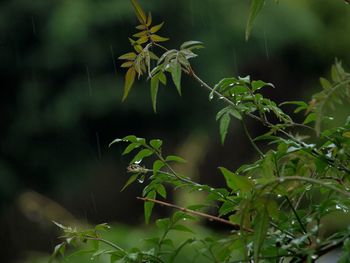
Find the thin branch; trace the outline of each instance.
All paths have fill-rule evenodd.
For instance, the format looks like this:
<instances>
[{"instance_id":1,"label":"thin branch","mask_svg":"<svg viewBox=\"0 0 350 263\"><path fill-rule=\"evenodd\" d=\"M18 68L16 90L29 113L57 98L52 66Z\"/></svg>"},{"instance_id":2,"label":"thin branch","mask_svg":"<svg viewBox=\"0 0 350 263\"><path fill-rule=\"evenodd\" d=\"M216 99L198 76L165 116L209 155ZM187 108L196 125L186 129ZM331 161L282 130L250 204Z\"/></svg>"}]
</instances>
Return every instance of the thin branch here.
<instances>
[{"instance_id":1,"label":"thin branch","mask_svg":"<svg viewBox=\"0 0 350 263\"><path fill-rule=\"evenodd\" d=\"M148 198L137 197L137 199L141 200L156 203L165 206L177 209L185 213L187 213L206 218L211 221L214 221L219 222L224 224L229 225L235 228L236 230L241 229L241 226L237 224L231 222L225 219L215 216L211 215L201 212L189 209L179 206L162 201L154 199ZM253 230L249 228L243 228L244 230L249 232L253 232Z\"/></svg>"},{"instance_id":2,"label":"thin branch","mask_svg":"<svg viewBox=\"0 0 350 263\"><path fill-rule=\"evenodd\" d=\"M304 234L307 234L307 231L299 216L296 211L291 201L288 196L285 196L285 198L290 207L291 207L292 211L296 218ZM308 238L309 244L313 243L312 242L309 236Z\"/></svg>"},{"instance_id":3,"label":"thin branch","mask_svg":"<svg viewBox=\"0 0 350 263\"><path fill-rule=\"evenodd\" d=\"M254 148L263 159L266 156L263 153L256 144L250 135L244 120L242 118L241 122L244 129L244 131L250 142Z\"/></svg>"},{"instance_id":4,"label":"thin branch","mask_svg":"<svg viewBox=\"0 0 350 263\"><path fill-rule=\"evenodd\" d=\"M101 242L106 244L112 247L117 250L122 252L126 254L126 251L122 248L120 247L116 244L105 239L99 237L95 237L88 235L87 234L86 239L91 240L93 240Z\"/></svg>"}]
</instances>

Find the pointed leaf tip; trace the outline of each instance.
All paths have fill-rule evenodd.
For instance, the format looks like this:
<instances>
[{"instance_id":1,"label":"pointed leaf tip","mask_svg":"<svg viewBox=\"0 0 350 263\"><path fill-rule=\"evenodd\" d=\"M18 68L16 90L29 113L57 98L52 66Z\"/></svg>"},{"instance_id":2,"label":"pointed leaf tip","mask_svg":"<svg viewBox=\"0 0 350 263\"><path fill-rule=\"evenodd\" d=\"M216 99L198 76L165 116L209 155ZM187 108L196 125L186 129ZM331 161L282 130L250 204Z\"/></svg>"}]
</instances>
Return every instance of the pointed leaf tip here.
<instances>
[{"instance_id":1,"label":"pointed leaf tip","mask_svg":"<svg viewBox=\"0 0 350 263\"><path fill-rule=\"evenodd\" d=\"M131 88L133 84L135 79L136 73L135 69L132 67L130 68L129 68L125 76L124 94L123 95L122 101L125 101L126 97L127 98Z\"/></svg>"}]
</instances>

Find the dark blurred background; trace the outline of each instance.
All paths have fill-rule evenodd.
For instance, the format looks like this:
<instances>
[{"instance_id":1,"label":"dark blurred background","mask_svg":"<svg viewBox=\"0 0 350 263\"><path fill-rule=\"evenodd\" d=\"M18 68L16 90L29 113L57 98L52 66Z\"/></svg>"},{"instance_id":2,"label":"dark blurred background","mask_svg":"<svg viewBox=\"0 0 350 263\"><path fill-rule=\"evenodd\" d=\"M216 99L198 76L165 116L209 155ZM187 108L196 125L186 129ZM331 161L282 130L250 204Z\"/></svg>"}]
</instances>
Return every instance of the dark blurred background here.
<instances>
[{"instance_id":1,"label":"dark blurred background","mask_svg":"<svg viewBox=\"0 0 350 263\"><path fill-rule=\"evenodd\" d=\"M76 220L85 223L118 222L133 225L143 224L142 204L135 199L143 187L136 185L121 194L120 189L127 179L125 168L130 158L121 156L122 148L118 146L107 147L114 138L132 134L148 138L160 138L165 141L164 152L179 154L188 159L191 165L184 169L198 180L216 186L224 185L215 167L222 165L232 169L257 157L243 135L239 124L233 123L225 146L221 146L215 115L222 105L217 101L209 102L207 92L191 80L184 78L183 97L178 96L173 86L164 87L159 91L158 114L152 112L148 83L144 80L137 82L126 102L121 104L124 70L119 68L118 56L130 50L127 38L135 32L136 20L129 0L55 0L47 1L13 0L0 2L0 67L1 81L0 110L0 249L2 262L17 262L26 258L31 253L49 253L57 241L57 231L50 221L71 222ZM289 100L309 99L312 93L318 90L318 77L327 75L335 57L342 60L344 65L350 65L350 7L341 0L284 0L277 4L269 0L258 18L249 41L243 39L249 4L247 0L176 0L139 0L145 10L152 11L155 23L166 21L161 34L171 39L166 45L173 48L188 40L201 40L207 46L193 63L197 73L210 84L214 84L224 77L251 75L252 78L274 83L277 88L269 90L267 95L278 102ZM253 123L248 124L254 136L263 131Z\"/></svg>"}]
</instances>

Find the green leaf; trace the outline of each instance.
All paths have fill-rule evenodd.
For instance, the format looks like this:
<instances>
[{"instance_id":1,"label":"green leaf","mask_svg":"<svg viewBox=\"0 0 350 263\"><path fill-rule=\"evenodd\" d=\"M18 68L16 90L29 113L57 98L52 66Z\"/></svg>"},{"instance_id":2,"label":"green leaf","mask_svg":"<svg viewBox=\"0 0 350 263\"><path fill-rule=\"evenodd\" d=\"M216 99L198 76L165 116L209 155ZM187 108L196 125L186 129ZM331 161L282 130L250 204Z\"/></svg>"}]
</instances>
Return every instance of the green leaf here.
<instances>
[{"instance_id":1,"label":"green leaf","mask_svg":"<svg viewBox=\"0 0 350 263\"><path fill-rule=\"evenodd\" d=\"M99 224L95 226L95 230L98 231L106 231L110 229L110 226L106 223L101 223L103 224Z\"/></svg>"},{"instance_id":2,"label":"green leaf","mask_svg":"<svg viewBox=\"0 0 350 263\"><path fill-rule=\"evenodd\" d=\"M166 191L165 187L161 184L159 184L155 187L157 192L157 193L165 199L167 194Z\"/></svg>"},{"instance_id":3,"label":"green leaf","mask_svg":"<svg viewBox=\"0 0 350 263\"><path fill-rule=\"evenodd\" d=\"M228 109L229 111L230 106L226 107L222 109L217 113L216 117L216 121L218 121L226 112L227 114Z\"/></svg>"},{"instance_id":4,"label":"green leaf","mask_svg":"<svg viewBox=\"0 0 350 263\"><path fill-rule=\"evenodd\" d=\"M274 85L271 83L267 83L263 81L259 80L257 81L252 81L251 85L254 92L255 91L256 91L260 89L265 86L269 86L274 88Z\"/></svg>"},{"instance_id":5,"label":"green leaf","mask_svg":"<svg viewBox=\"0 0 350 263\"><path fill-rule=\"evenodd\" d=\"M157 98L159 83L159 74L158 74L151 78L151 96L152 104L154 112L156 112L156 108Z\"/></svg>"},{"instance_id":6,"label":"green leaf","mask_svg":"<svg viewBox=\"0 0 350 263\"><path fill-rule=\"evenodd\" d=\"M163 72L160 72L159 75L159 81L164 85L166 85L167 81L166 76Z\"/></svg>"},{"instance_id":7,"label":"green leaf","mask_svg":"<svg viewBox=\"0 0 350 263\"><path fill-rule=\"evenodd\" d=\"M162 143L162 140L158 139L154 139L150 141L150 145L155 149L159 149L162 145L163 141Z\"/></svg>"},{"instance_id":8,"label":"green leaf","mask_svg":"<svg viewBox=\"0 0 350 263\"><path fill-rule=\"evenodd\" d=\"M141 144L139 143L132 143L128 145L123 152L122 155L125 155L129 153L133 150L141 146Z\"/></svg>"},{"instance_id":9,"label":"green leaf","mask_svg":"<svg viewBox=\"0 0 350 263\"><path fill-rule=\"evenodd\" d=\"M264 208L259 211L255 220L256 223L254 227L254 240L253 244L254 250L254 262L258 263L259 261L259 257L261 248L265 240L269 224L269 217L266 208Z\"/></svg>"},{"instance_id":10,"label":"green leaf","mask_svg":"<svg viewBox=\"0 0 350 263\"><path fill-rule=\"evenodd\" d=\"M126 99L133 84L135 79L136 73L135 69L132 67L133 68L129 68L125 76L124 94L123 95L122 101L124 101Z\"/></svg>"},{"instance_id":11,"label":"green leaf","mask_svg":"<svg viewBox=\"0 0 350 263\"><path fill-rule=\"evenodd\" d=\"M147 225L149 223L152 212L152 210L154 206L154 202L146 201L144 203L144 211L145 221ZM151 199L155 199L156 195L156 192L153 190L149 192L146 197Z\"/></svg>"},{"instance_id":12,"label":"green leaf","mask_svg":"<svg viewBox=\"0 0 350 263\"><path fill-rule=\"evenodd\" d=\"M174 230L185 232L192 233L194 233L192 230L187 227L183 225L178 224L173 226L172 225L171 229Z\"/></svg>"},{"instance_id":13,"label":"green leaf","mask_svg":"<svg viewBox=\"0 0 350 263\"><path fill-rule=\"evenodd\" d=\"M144 158L150 156L154 153L152 150L148 149L144 149L142 150L131 160L130 164L134 163L138 163L142 161L143 159Z\"/></svg>"},{"instance_id":14,"label":"green leaf","mask_svg":"<svg viewBox=\"0 0 350 263\"><path fill-rule=\"evenodd\" d=\"M165 230L169 228L171 223L169 218L162 218L164 219L160 219L156 220L156 226L161 229L164 230Z\"/></svg>"},{"instance_id":15,"label":"green leaf","mask_svg":"<svg viewBox=\"0 0 350 263\"><path fill-rule=\"evenodd\" d=\"M181 97L181 67L180 62L179 64L177 60L172 60L172 62L170 64L171 73L173 81L176 87L178 92L180 95Z\"/></svg>"},{"instance_id":16,"label":"green leaf","mask_svg":"<svg viewBox=\"0 0 350 263\"><path fill-rule=\"evenodd\" d=\"M249 15L246 27L246 31L245 36L246 40L248 40L252 29L253 24L257 16L261 10L265 2L265 0L251 0Z\"/></svg>"},{"instance_id":17,"label":"green leaf","mask_svg":"<svg viewBox=\"0 0 350 263\"><path fill-rule=\"evenodd\" d=\"M136 142L141 144L144 145L145 145L145 139L143 138L139 138L134 135L127 135L129 136L124 136L126 137L122 138L122 141Z\"/></svg>"},{"instance_id":18,"label":"green leaf","mask_svg":"<svg viewBox=\"0 0 350 263\"><path fill-rule=\"evenodd\" d=\"M239 190L246 193L250 192L253 187L253 183L250 180L250 179L244 176L241 176L234 173L223 167L219 167L220 170L224 176L226 181L227 186L231 189L236 191Z\"/></svg>"},{"instance_id":19,"label":"green leaf","mask_svg":"<svg viewBox=\"0 0 350 263\"><path fill-rule=\"evenodd\" d=\"M164 167L165 163L160 160L156 160L153 164L153 174L156 176L159 170L163 167Z\"/></svg>"},{"instance_id":20,"label":"green leaf","mask_svg":"<svg viewBox=\"0 0 350 263\"><path fill-rule=\"evenodd\" d=\"M172 219L173 223L175 223L181 220L193 220L197 219L195 217L190 215L186 213L181 211L178 211L173 214ZM190 208L190 206L186 208L193 210L197 210L193 208L192 209L192 205ZM203 206L206 207L205 205L201 205L203 208Z\"/></svg>"},{"instance_id":21,"label":"green leaf","mask_svg":"<svg viewBox=\"0 0 350 263\"><path fill-rule=\"evenodd\" d=\"M242 120L242 116L240 112L237 110L231 107L230 107L228 111L228 113L239 120Z\"/></svg>"},{"instance_id":22,"label":"green leaf","mask_svg":"<svg viewBox=\"0 0 350 263\"><path fill-rule=\"evenodd\" d=\"M170 155L166 157L165 161L167 162L171 162L171 161L180 163L184 163L188 162L184 159L178 156L172 155Z\"/></svg>"},{"instance_id":23,"label":"green leaf","mask_svg":"<svg viewBox=\"0 0 350 263\"><path fill-rule=\"evenodd\" d=\"M141 7L138 3L137 0L131 0L135 13L137 17L141 24L146 24L147 22L146 14L145 13Z\"/></svg>"},{"instance_id":24,"label":"green leaf","mask_svg":"<svg viewBox=\"0 0 350 263\"><path fill-rule=\"evenodd\" d=\"M163 23L153 26L150 30L151 33L155 33L161 29L164 24L164 22L161 22Z\"/></svg>"},{"instance_id":25,"label":"green leaf","mask_svg":"<svg viewBox=\"0 0 350 263\"><path fill-rule=\"evenodd\" d=\"M320 83L323 89L327 90L331 88L332 86L332 84L326 79L321 77L320 79Z\"/></svg>"},{"instance_id":26,"label":"green leaf","mask_svg":"<svg viewBox=\"0 0 350 263\"><path fill-rule=\"evenodd\" d=\"M138 173L139 174L134 174L131 176L130 176L128 180L125 184L121 190L121 192L123 191L129 186L137 179L140 174Z\"/></svg>"},{"instance_id":27,"label":"green leaf","mask_svg":"<svg viewBox=\"0 0 350 263\"><path fill-rule=\"evenodd\" d=\"M303 123L303 124L307 124L311 122L313 122L317 119L317 115L314 113L310 113L306 118Z\"/></svg>"},{"instance_id":28,"label":"green leaf","mask_svg":"<svg viewBox=\"0 0 350 263\"><path fill-rule=\"evenodd\" d=\"M221 143L224 144L230 122L230 117L228 113L226 113L221 117L220 122L220 129Z\"/></svg>"}]
</instances>

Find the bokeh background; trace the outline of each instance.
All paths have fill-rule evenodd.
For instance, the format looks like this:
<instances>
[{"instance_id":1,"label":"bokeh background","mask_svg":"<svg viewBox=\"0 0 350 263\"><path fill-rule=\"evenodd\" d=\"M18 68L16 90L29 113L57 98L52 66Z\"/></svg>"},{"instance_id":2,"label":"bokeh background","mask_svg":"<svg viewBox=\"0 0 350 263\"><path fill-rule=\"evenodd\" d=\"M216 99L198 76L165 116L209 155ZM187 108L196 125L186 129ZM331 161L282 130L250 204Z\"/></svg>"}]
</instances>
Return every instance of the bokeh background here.
<instances>
[{"instance_id":1,"label":"bokeh background","mask_svg":"<svg viewBox=\"0 0 350 263\"><path fill-rule=\"evenodd\" d=\"M164 152L178 154L189 160L190 165L181 168L199 181L216 186L224 185L216 167L223 166L233 169L255 158L255 154L242 134L239 123L233 123L225 145L221 146L215 115L221 106L219 101L209 102L207 92L190 79L184 79L183 96L179 97L171 84L159 91L158 114L153 114L149 92L149 83L143 80L136 83L127 101L121 104L124 70L119 68L118 56L130 50L127 38L135 32L136 20L129 0L61 0L41 1L13 0L0 2L0 68L1 84L0 107L0 240L1 262L38 262L54 248L59 234L51 219L65 223L79 222L83 224L109 222L115 225L114 239L131 243L140 238L148 228L143 225L142 203L135 199L143 185L135 185L121 193L120 189L127 179L125 168L130 158L121 156L122 148L118 146L107 147L114 138L132 134L148 138L160 138L165 141ZM335 57L340 58L347 69L350 64L350 7L341 0L281 0L278 4L269 0L258 17L249 42L244 41L244 33L249 5L247 0L147 0L140 0L141 5L152 13L155 21L166 21L162 35L170 37L168 47L175 47L187 40L201 40L207 46L193 62L196 72L210 84L214 84L224 77L251 75L252 78L274 83L277 89L268 90L268 95L278 102L303 99L308 101L312 93L319 89L318 77L329 75L329 68ZM248 123L254 136L263 131L254 123ZM186 196L175 193L171 198L186 202ZM156 217L170 212L156 209Z\"/></svg>"}]
</instances>

